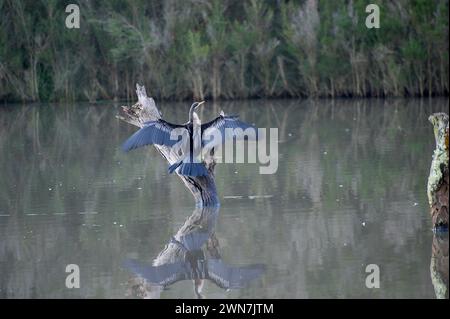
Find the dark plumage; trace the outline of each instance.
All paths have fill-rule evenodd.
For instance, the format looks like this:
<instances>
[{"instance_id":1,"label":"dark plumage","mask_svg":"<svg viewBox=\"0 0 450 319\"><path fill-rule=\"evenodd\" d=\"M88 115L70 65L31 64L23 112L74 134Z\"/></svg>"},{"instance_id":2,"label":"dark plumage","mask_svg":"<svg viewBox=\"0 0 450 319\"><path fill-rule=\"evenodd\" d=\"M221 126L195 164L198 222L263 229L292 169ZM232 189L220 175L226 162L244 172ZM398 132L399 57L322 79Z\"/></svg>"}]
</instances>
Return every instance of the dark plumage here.
<instances>
[{"instance_id":1,"label":"dark plumage","mask_svg":"<svg viewBox=\"0 0 450 319\"><path fill-rule=\"evenodd\" d=\"M230 133L227 129L240 129L245 130L252 127L255 131L255 140L257 137L257 130L252 126L239 120L237 116L227 116L222 113L216 118L209 122L202 124L194 110L199 106L205 102L196 102L192 104L189 113L189 121L184 124L173 124L161 119L144 123L143 127L135 133L123 144L122 149L126 152L141 147L153 144L171 147L183 140L183 135L189 142L189 149L185 150L183 159L169 167L169 174L177 170L179 174L189 176L206 176L208 172L204 164L197 159L202 147L207 146L210 148L221 146L227 139L235 139L248 138L235 133ZM201 145L195 146L195 140L196 128L200 128ZM216 134L221 133L222 139L213 143L211 134Z\"/></svg>"},{"instance_id":2,"label":"dark plumage","mask_svg":"<svg viewBox=\"0 0 450 319\"><path fill-rule=\"evenodd\" d=\"M183 125L177 125L169 123L163 120L159 120L157 121L151 121L144 123L145 126L132 135L122 146L122 149L127 152L134 149L144 146L152 144L161 145L172 146L181 140L181 136L176 139L171 139L170 134L174 128L183 128Z\"/></svg>"}]
</instances>

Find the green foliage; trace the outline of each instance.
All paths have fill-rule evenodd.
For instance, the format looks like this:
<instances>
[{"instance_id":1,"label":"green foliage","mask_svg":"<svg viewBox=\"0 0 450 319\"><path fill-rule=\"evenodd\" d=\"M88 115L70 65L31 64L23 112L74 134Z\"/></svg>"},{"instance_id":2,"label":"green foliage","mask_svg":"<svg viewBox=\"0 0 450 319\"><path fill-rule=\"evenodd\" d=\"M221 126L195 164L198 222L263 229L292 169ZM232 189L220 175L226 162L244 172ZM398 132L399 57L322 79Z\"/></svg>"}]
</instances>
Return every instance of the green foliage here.
<instances>
[{"instance_id":1,"label":"green foliage","mask_svg":"<svg viewBox=\"0 0 450 319\"><path fill-rule=\"evenodd\" d=\"M208 44L202 44L201 36L203 35L199 32L188 31L187 36L187 41L189 49L187 53L187 60L188 64L195 66L193 68L198 67L205 62L209 54L210 49Z\"/></svg>"},{"instance_id":2,"label":"green foliage","mask_svg":"<svg viewBox=\"0 0 450 319\"><path fill-rule=\"evenodd\" d=\"M367 29L365 25L367 0L322 1L318 0L290 1L236 1L230 0L192 1L159 0L147 1L79 1L81 16L81 29L69 29L65 28L65 7L70 1L0 1L0 101L91 100L132 97L135 83L140 82L151 88L153 95L164 99L278 97L282 96L401 96L448 95L448 1L426 0L373 1L380 6L380 29Z\"/></svg>"}]
</instances>

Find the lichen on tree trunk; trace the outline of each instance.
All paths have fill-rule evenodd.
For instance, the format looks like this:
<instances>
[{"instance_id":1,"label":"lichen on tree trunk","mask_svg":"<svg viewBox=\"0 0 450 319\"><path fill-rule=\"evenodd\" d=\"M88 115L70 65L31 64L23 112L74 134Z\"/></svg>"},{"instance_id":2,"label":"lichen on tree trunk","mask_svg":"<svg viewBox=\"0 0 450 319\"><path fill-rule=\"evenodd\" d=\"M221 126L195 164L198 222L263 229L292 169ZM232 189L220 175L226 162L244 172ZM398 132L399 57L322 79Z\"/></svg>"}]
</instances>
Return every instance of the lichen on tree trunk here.
<instances>
[{"instance_id":1,"label":"lichen on tree trunk","mask_svg":"<svg viewBox=\"0 0 450 319\"><path fill-rule=\"evenodd\" d=\"M449 293L448 289L449 283L449 242L448 233L445 234L433 234L432 251L432 255L430 265L430 271L432 282L435 292L436 298L441 299L449 299Z\"/></svg>"},{"instance_id":2,"label":"lichen on tree trunk","mask_svg":"<svg viewBox=\"0 0 450 319\"><path fill-rule=\"evenodd\" d=\"M427 188L427 192L430 208L430 212L432 219L434 229L443 228L448 228L449 210L449 118L447 114L443 113L435 113L430 116L429 120L433 125L436 144L436 148L434 152L429 175Z\"/></svg>"},{"instance_id":3,"label":"lichen on tree trunk","mask_svg":"<svg viewBox=\"0 0 450 319\"><path fill-rule=\"evenodd\" d=\"M447 114L443 113L436 113L429 116L429 121L433 124L436 146L431 165L427 188L427 192L430 208L430 214L432 218L433 228L437 232L433 234L432 255L430 265L430 270L431 278L437 299L448 299L448 277L449 273L448 234L449 204L449 118Z\"/></svg>"},{"instance_id":4,"label":"lichen on tree trunk","mask_svg":"<svg viewBox=\"0 0 450 319\"><path fill-rule=\"evenodd\" d=\"M206 207L217 206L220 204L216 188L214 175L215 161L213 155L207 154L204 161L208 171L208 176L193 177L178 175L185 185L190 191L194 197L195 201L196 207ZM137 84L136 91L138 98L138 102L130 107L123 105L123 114L116 116L121 120L140 128L143 127L145 122L153 120L157 120L161 118L161 114L152 97L148 97L144 86ZM180 160L180 156L169 147L160 145L154 145L165 160L171 165Z\"/></svg>"}]
</instances>

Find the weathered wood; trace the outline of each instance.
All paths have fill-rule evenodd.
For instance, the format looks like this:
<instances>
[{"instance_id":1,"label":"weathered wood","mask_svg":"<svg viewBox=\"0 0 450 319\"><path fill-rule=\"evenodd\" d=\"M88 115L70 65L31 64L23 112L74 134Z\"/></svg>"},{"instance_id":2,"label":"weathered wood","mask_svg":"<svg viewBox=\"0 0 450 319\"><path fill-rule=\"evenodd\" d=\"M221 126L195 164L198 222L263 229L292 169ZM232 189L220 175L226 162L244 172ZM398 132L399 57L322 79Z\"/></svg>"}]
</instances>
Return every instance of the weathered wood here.
<instances>
[{"instance_id":1,"label":"weathered wood","mask_svg":"<svg viewBox=\"0 0 450 319\"><path fill-rule=\"evenodd\" d=\"M177 173L177 174L194 197L197 209L193 213L186 221L174 237L175 240L179 240L181 236L185 236L200 227L205 227L204 223L213 218L217 217L218 207L220 203L217 194L214 175L215 161L213 155L210 154L205 157L204 162L208 172L208 176L194 177L183 176ZM137 84L136 91L138 98L138 102L130 107L122 106L123 114L116 116L121 120L140 128L148 121L160 119L161 113L155 104L153 98L147 96L145 87ZM129 294L133 296L148 298L159 298L163 288L161 286L153 285L147 282L142 278L136 277L131 280ZM179 245L170 242L161 252L153 262L154 266L162 265L167 263L171 263L184 259L185 255ZM154 145L163 158L171 165L179 161L181 157L169 147L158 145ZM213 255L217 253L218 241L212 233L206 244L206 251ZM201 282L194 282L194 289L197 291Z\"/></svg>"},{"instance_id":2,"label":"weathered wood","mask_svg":"<svg viewBox=\"0 0 450 319\"><path fill-rule=\"evenodd\" d=\"M208 176L193 177L183 176L178 174L184 184L190 191L194 197L195 201L196 207L218 206L220 204L216 189L214 174L214 169L216 163L212 155L208 155L203 159L208 171ZM161 118L161 114L152 97L148 97L144 86L137 84L136 87L136 91L138 98L138 102L130 107L126 106L123 106L123 115L116 116L121 120L138 127L142 127L146 121L156 120ZM180 156L176 152L172 151L170 147L158 145L153 145L167 161L169 165L168 166L180 160Z\"/></svg>"},{"instance_id":3,"label":"weathered wood","mask_svg":"<svg viewBox=\"0 0 450 319\"><path fill-rule=\"evenodd\" d=\"M428 180L427 191L430 208L430 212L434 229L448 228L449 212L449 118L447 114L443 113L435 113L430 116L429 120L433 125L436 144L436 148L434 152Z\"/></svg>"},{"instance_id":4,"label":"weathered wood","mask_svg":"<svg viewBox=\"0 0 450 319\"><path fill-rule=\"evenodd\" d=\"M433 236L432 251L432 255L430 265L430 271L432 282L435 292L436 298L441 299L449 299L449 293L448 289L449 285L449 242L448 233L444 233L438 234L435 233Z\"/></svg>"},{"instance_id":5,"label":"weathered wood","mask_svg":"<svg viewBox=\"0 0 450 319\"><path fill-rule=\"evenodd\" d=\"M180 242L181 237L197 232L201 231L210 233L206 246L208 255L218 258L218 241L215 236L214 230L219 211L218 207L205 207L203 208L196 208L190 216L186 220L182 227L177 232L173 237L173 238ZM153 262L153 265L156 266L177 261L184 258L184 253L180 246L172 242L171 242L159 254Z\"/></svg>"}]
</instances>

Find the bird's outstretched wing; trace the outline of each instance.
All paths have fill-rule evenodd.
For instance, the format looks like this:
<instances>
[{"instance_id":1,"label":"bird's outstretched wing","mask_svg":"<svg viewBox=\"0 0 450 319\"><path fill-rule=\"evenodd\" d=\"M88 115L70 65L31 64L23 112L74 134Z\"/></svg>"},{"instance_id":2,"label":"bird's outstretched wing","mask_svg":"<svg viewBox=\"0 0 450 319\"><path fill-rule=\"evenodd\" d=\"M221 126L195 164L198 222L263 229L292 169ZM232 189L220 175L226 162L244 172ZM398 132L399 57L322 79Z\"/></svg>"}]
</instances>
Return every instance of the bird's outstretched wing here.
<instances>
[{"instance_id":1,"label":"bird's outstretched wing","mask_svg":"<svg viewBox=\"0 0 450 319\"><path fill-rule=\"evenodd\" d=\"M158 145L173 146L182 139L179 135L176 139L171 139L171 134L174 129L179 129L187 131L183 125L173 124L160 119L161 120L146 122L144 127L143 127L126 140L122 147L123 151L127 152L134 149L144 146L154 144Z\"/></svg>"},{"instance_id":2,"label":"bird's outstretched wing","mask_svg":"<svg viewBox=\"0 0 450 319\"><path fill-rule=\"evenodd\" d=\"M225 140L232 139L241 140L245 139L250 140L258 140L258 133L257 128L249 124L239 120L239 116L229 116L222 114L215 119L209 122L205 123L201 125L202 137L202 144L203 146L208 143L208 145L213 146L218 146L219 144L223 144ZM215 143L211 141L216 133L220 133L222 139L216 140Z\"/></svg>"},{"instance_id":3,"label":"bird's outstretched wing","mask_svg":"<svg viewBox=\"0 0 450 319\"><path fill-rule=\"evenodd\" d=\"M124 263L124 267L132 272L136 275L145 278L149 282L153 284L164 286L168 286L178 281L188 279L188 274L184 266L184 263L182 262L171 263L158 266L153 266L145 264L133 259L127 259Z\"/></svg>"},{"instance_id":4,"label":"bird's outstretched wing","mask_svg":"<svg viewBox=\"0 0 450 319\"><path fill-rule=\"evenodd\" d=\"M246 285L251 281L256 279L262 275L265 271L265 265L261 264L257 264L239 267L231 266L224 263L219 259L208 259L208 278L214 282L220 287L227 289L235 289L242 288Z\"/></svg>"}]
</instances>

